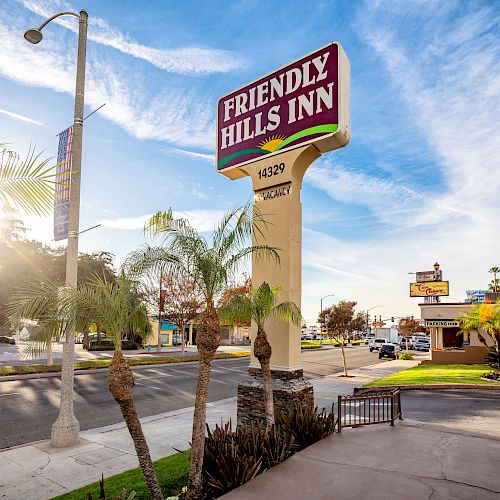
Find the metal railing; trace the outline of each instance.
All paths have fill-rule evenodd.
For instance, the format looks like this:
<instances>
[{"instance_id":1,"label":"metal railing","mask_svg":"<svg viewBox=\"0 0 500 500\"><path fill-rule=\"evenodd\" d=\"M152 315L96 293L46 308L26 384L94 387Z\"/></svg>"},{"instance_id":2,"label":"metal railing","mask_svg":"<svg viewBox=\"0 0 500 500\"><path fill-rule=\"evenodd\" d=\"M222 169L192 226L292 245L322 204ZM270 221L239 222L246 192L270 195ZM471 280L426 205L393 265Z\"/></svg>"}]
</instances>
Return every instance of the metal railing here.
<instances>
[{"instance_id":1,"label":"metal railing","mask_svg":"<svg viewBox=\"0 0 500 500\"><path fill-rule=\"evenodd\" d=\"M401 401L399 389L389 391L385 392L359 396L355 395L351 396L338 396L338 432L341 432L342 428L347 427L356 427L373 424L390 422L392 427L396 419L402 419Z\"/></svg>"}]
</instances>

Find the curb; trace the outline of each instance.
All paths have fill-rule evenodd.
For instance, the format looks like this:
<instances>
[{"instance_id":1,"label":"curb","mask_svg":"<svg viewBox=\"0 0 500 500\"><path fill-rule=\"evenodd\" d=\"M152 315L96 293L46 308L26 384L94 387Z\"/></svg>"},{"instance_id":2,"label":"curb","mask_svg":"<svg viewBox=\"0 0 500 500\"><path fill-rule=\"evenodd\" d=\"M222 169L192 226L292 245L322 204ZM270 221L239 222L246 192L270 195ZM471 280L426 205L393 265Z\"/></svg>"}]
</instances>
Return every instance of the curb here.
<instances>
[{"instance_id":1,"label":"curb","mask_svg":"<svg viewBox=\"0 0 500 500\"><path fill-rule=\"evenodd\" d=\"M373 391L393 390L397 389L402 390L444 390L453 389L462 390L467 389L500 390L500 384L497 386L493 385L471 384L418 384L414 385L403 385L381 386L372 386L359 388L354 390L354 394L362 394L366 392Z\"/></svg>"}]
</instances>

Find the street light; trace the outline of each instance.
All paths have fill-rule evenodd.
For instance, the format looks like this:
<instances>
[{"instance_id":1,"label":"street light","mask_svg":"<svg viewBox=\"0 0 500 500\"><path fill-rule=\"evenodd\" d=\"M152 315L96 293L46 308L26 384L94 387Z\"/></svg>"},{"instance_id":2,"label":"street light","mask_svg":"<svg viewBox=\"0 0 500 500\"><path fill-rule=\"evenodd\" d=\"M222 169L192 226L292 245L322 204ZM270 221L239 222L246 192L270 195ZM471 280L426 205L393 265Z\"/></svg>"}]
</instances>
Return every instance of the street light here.
<instances>
[{"instance_id":1,"label":"street light","mask_svg":"<svg viewBox=\"0 0 500 500\"><path fill-rule=\"evenodd\" d=\"M322 302L323 304L323 299L334 296L334 294L329 294L321 298L320 303L320 318L323 311ZM320 336L321 334L320 344L322 344L322 337L323 333L322 331L323 329L322 324L324 327L324 321L321 321L320 324Z\"/></svg>"},{"instance_id":2,"label":"street light","mask_svg":"<svg viewBox=\"0 0 500 500\"><path fill-rule=\"evenodd\" d=\"M49 22L61 16L71 16L79 18L79 30L78 43L73 133L73 148L68 229L68 237L66 263L66 286L76 288L77 284L78 260L78 246L80 203L81 164L82 150L83 122L85 75L87 30L88 22L88 13L82 9L79 14L72 12L61 12L45 20L39 27L27 30L23 37L30 43L37 44L44 38L41 31ZM61 375L61 398L58 418L52 426L51 437L51 443L53 447L67 447L76 444L79 440L79 423L74 414L73 401L74 369L74 353L75 349L74 338L75 333L74 327L67 333L63 348Z\"/></svg>"}]
</instances>

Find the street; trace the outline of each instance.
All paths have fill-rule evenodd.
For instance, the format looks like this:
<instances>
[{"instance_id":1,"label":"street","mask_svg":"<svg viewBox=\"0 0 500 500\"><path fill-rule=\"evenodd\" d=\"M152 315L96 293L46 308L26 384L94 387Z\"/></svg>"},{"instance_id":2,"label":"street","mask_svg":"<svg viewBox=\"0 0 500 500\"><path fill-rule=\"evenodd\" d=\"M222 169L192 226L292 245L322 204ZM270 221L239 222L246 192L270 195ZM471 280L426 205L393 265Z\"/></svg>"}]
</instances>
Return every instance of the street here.
<instances>
[{"instance_id":1,"label":"street","mask_svg":"<svg viewBox=\"0 0 500 500\"><path fill-rule=\"evenodd\" d=\"M49 438L51 426L57 416L60 393L60 381L58 377L47 377L7 381L0 381L0 448ZM186 363L182 364L138 367L134 368L136 405L140 418L193 405L198 372L198 363ZM75 413L82 430L115 423L123 420L118 406L107 389L107 369L93 373L82 373L75 376ZM245 376L249 361L248 357L239 359L214 361L209 391L209 402L236 396L237 384ZM326 349L317 351L304 351L302 355L305 378L313 378L342 371L341 353L339 349ZM353 368L379 363L378 354L369 352L365 345L346 349L348 367Z\"/></svg>"}]
</instances>

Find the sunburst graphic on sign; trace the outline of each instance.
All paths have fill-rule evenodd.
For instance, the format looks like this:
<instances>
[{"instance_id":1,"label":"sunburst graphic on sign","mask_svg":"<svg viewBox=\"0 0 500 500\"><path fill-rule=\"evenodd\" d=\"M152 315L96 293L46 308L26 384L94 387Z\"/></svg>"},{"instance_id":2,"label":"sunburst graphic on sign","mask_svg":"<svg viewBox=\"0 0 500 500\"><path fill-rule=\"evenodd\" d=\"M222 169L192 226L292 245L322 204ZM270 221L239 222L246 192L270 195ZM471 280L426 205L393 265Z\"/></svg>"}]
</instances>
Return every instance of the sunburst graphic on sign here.
<instances>
[{"instance_id":1,"label":"sunburst graphic on sign","mask_svg":"<svg viewBox=\"0 0 500 500\"><path fill-rule=\"evenodd\" d=\"M267 151L272 152L276 151L279 147L284 141L286 137L287 136L281 135L274 135L265 140L260 144L259 143L259 148Z\"/></svg>"}]
</instances>

